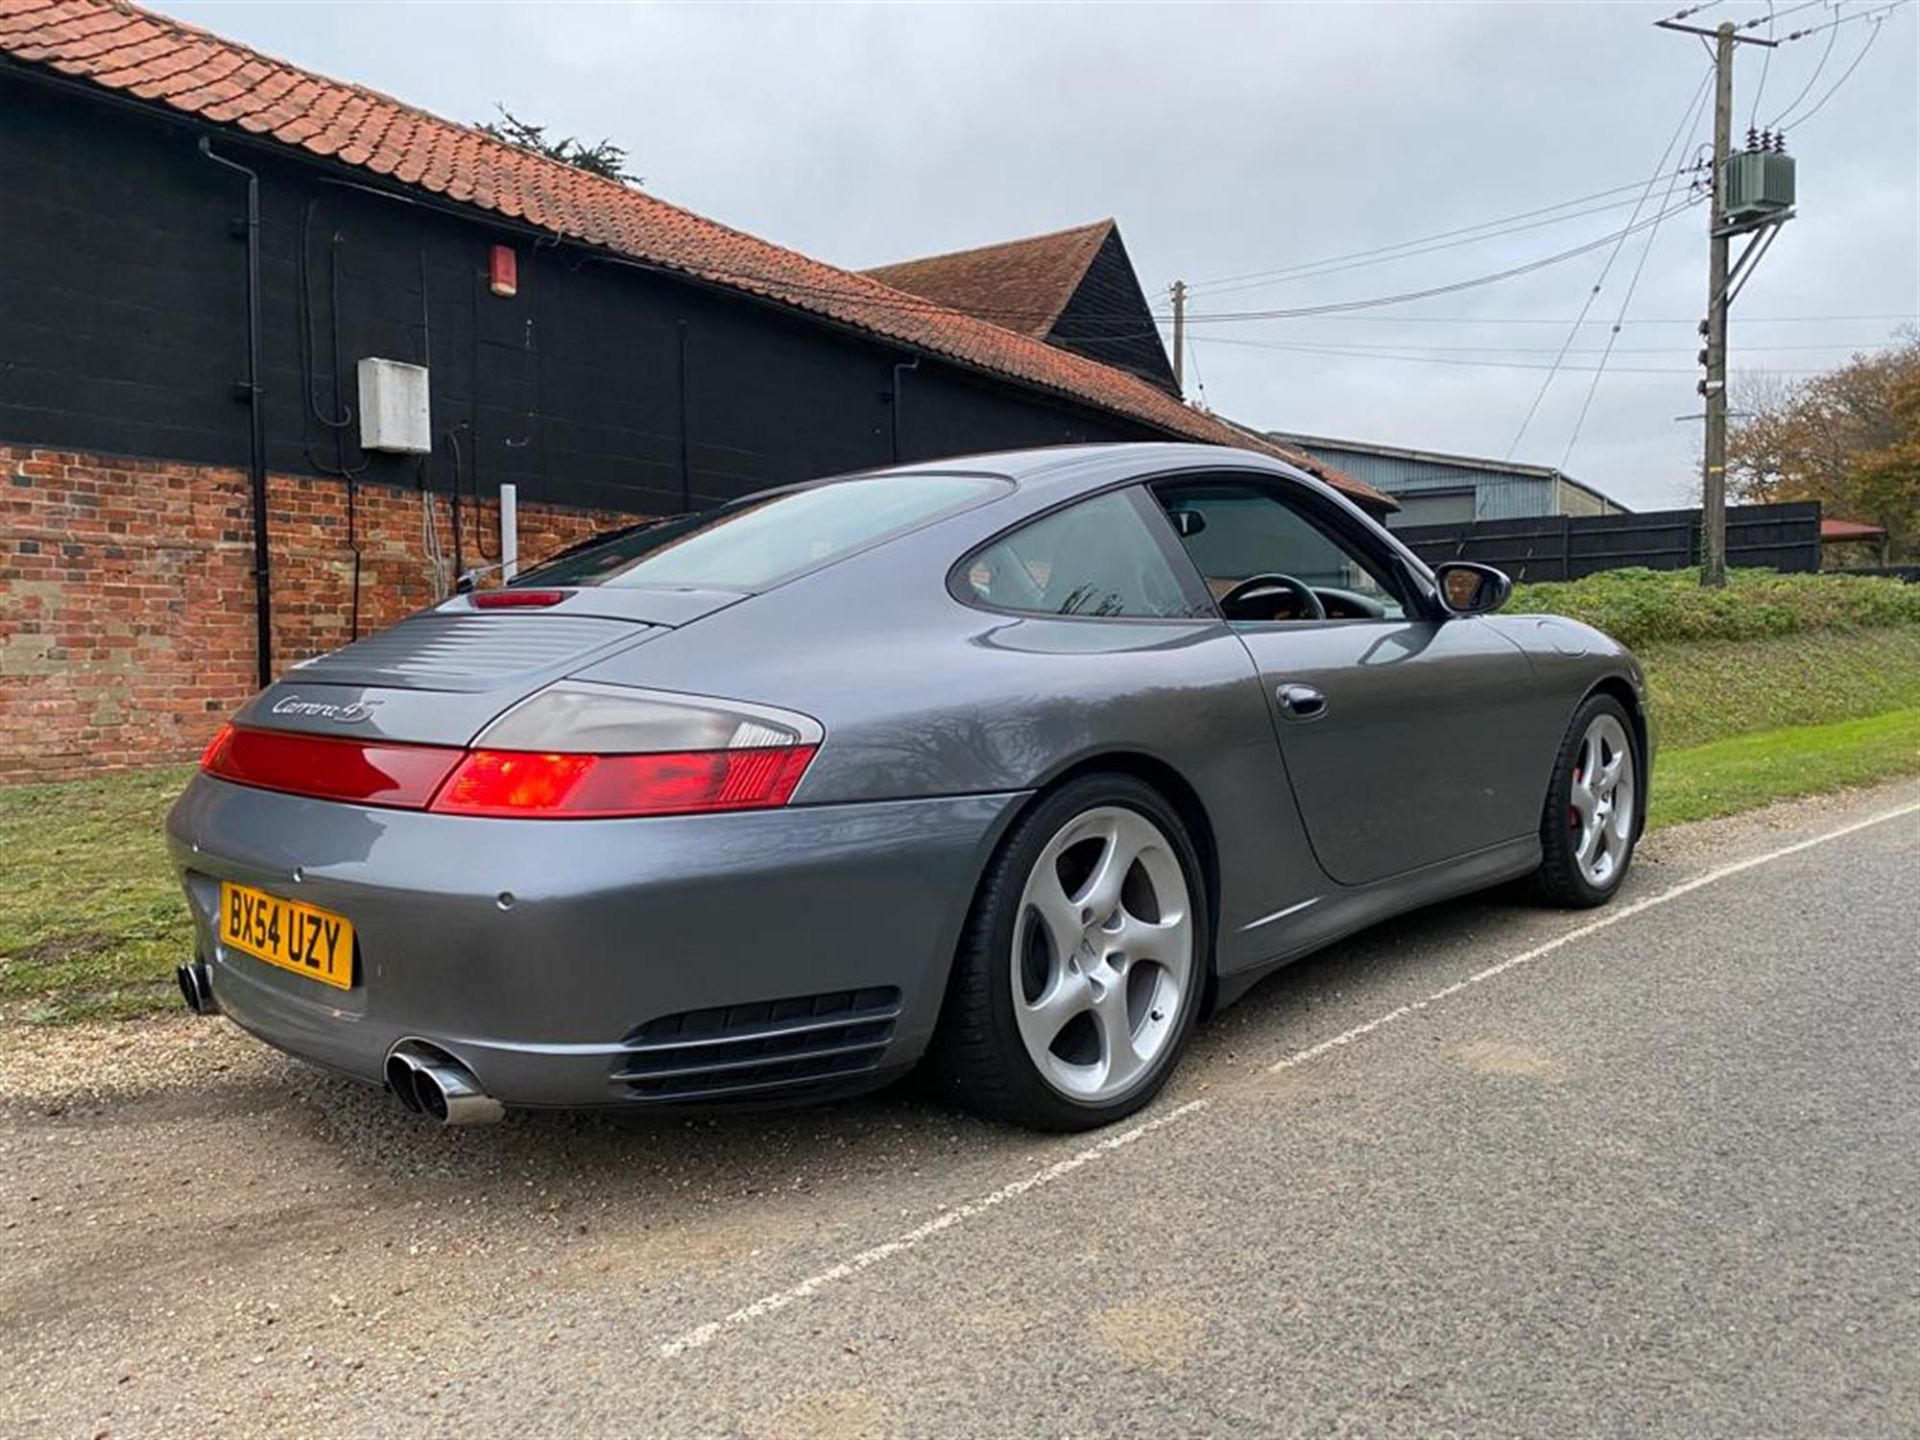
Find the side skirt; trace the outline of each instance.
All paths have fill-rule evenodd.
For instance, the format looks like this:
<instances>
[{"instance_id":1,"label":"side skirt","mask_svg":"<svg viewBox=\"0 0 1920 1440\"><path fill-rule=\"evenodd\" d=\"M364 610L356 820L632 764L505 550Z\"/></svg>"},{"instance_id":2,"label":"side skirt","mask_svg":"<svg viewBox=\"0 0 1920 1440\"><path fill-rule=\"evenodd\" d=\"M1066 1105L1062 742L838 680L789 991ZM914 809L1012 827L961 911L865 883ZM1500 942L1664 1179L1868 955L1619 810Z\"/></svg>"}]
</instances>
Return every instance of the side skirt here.
<instances>
[{"instance_id":1,"label":"side skirt","mask_svg":"<svg viewBox=\"0 0 1920 1440\"><path fill-rule=\"evenodd\" d=\"M1358 931L1408 911L1507 882L1533 872L1542 860L1538 836L1529 835L1451 860L1383 880L1367 886L1336 890L1278 928L1281 948L1264 959L1219 977L1212 1010L1224 1009L1273 972Z\"/></svg>"}]
</instances>

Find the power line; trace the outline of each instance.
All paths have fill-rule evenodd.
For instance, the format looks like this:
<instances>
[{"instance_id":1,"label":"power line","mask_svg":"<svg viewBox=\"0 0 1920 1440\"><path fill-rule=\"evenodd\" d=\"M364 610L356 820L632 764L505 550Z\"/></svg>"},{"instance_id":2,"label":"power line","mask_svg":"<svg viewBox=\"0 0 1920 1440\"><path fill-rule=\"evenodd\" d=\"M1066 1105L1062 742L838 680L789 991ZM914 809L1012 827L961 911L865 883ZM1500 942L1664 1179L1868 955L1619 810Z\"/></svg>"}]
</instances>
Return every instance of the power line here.
<instances>
[{"instance_id":1,"label":"power line","mask_svg":"<svg viewBox=\"0 0 1920 1440\"><path fill-rule=\"evenodd\" d=\"M1493 345L1489 346L1407 344L1383 342L1376 346L1354 341L1316 339L1308 336L1292 343L1330 344L1358 350L1381 349L1439 354L1486 355L1551 355L1559 352L1560 346ZM1742 345L1743 352L1800 353L1847 352L1894 342L1876 339L1862 342L1791 345ZM1616 354L1666 355L1693 355L1695 346L1631 346L1595 345L1572 347L1568 353L1578 355L1600 355L1610 350ZM1604 320L1594 320L1591 324L1609 324Z\"/></svg>"},{"instance_id":2,"label":"power line","mask_svg":"<svg viewBox=\"0 0 1920 1440\"><path fill-rule=\"evenodd\" d=\"M1205 383L1200 368L1198 357L1198 348L1189 337L1186 346L1186 358L1192 366L1199 403L1199 407L1203 412L1210 413L1210 407L1207 400Z\"/></svg>"},{"instance_id":3,"label":"power line","mask_svg":"<svg viewBox=\"0 0 1920 1440\"><path fill-rule=\"evenodd\" d=\"M1875 9L1857 11L1805 29L1795 31L1786 36L1781 43L1796 41L1827 30L1858 21L1867 20L1879 21L1908 4L1912 0L1891 0L1891 2Z\"/></svg>"},{"instance_id":4,"label":"power line","mask_svg":"<svg viewBox=\"0 0 1920 1440\"><path fill-rule=\"evenodd\" d=\"M1404 324L1427 323L1457 326L1470 325L1540 325L1565 326L1572 322L1565 318L1521 316L1390 316L1360 313L1323 316L1329 320L1383 324ZM1879 314L1776 316L1742 316L1742 324L1773 324L1920 321L1920 312L1890 312ZM1671 316L1628 319L1620 322L1627 325L1697 325L1699 316ZM1590 320L1588 324L1607 324L1605 320Z\"/></svg>"},{"instance_id":5,"label":"power line","mask_svg":"<svg viewBox=\"0 0 1920 1440\"><path fill-rule=\"evenodd\" d=\"M1884 27L1885 16L1881 16L1875 20L1865 42L1853 60L1834 83L1809 110L1793 118L1788 122L1797 127L1804 125L1819 112L1855 72L1873 46Z\"/></svg>"},{"instance_id":6,"label":"power line","mask_svg":"<svg viewBox=\"0 0 1920 1440\"><path fill-rule=\"evenodd\" d=\"M1471 359L1421 354L1409 354L1386 350L1217 337L1210 337L1208 344L1331 357L1540 372L1556 368L1551 363ZM1614 366L1611 374L1692 375L1697 373L1697 367ZM1826 372L1816 368L1793 367L1771 370L1767 373L1787 375L1812 375ZM1558 369L1570 373L1591 373L1596 366L1562 364Z\"/></svg>"},{"instance_id":7,"label":"power line","mask_svg":"<svg viewBox=\"0 0 1920 1440\"><path fill-rule=\"evenodd\" d=\"M1658 233L1657 224L1649 232L1607 337L1606 343L1587 389L1564 452L1560 468L1564 471L1568 466L1594 400L1601 378L1612 356L1628 309L1636 292ZM1683 124L1689 139L1696 133L1702 111L1700 104L1705 92L1704 81L1702 89ZM1676 174L1661 202L1662 213L1666 212L1678 180ZM1579 327L1569 334L1569 344Z\"/></svg>"},{"instance_id":8,"label":"power line","mask_svg":"<svg viewBox=\"0 0 1920 1440\"><path fill-rule=\"evenodd\" d=\"M1627 207L1636 203L1633 199L1618 199L1498 229L1469 227L1471 231L1444 232L1461 238L1428 237L1431 243L1411 241L1345 257L1334 257L1264 273L1266 278L1245 280L1234 284L1217 283L1210 293L1216 296L1391 263L1436 252L1489 241Z\"/></svg>"},{"instance_id":9,"label":"power line","mask_svg":"<svg viewBox=\"0 0 1920 1440\"><path fill-rule=\"evenodd\" d=\"M1617 238L1562 345L1525 414L1507 451L1509 458L1516 452L1551 386L1553 380L1589 311L1600 293L1633 225L1630 218L1629 226ZM1635 218L1650 195L1661 174L1666 171L1670 157L1692 132L1712 75L1710 71L1705 73L1685 108L1679 123L1666 144L1635 208ZM1669 212L1669 207L1664 201L1654 218L1654 229Z\"/></svg>"},{"instance_id":10,"label":"power line","mask_svg":"<svg viewBox=\"0 0 1920 1440\"><path fill-rule=\"evenodd\" d=\"M1768 122L1767 129L1778 130L1783 119L1801 103L1811 91L1823 71L1834 50L1838 37L1837 29L1829 29L1828 40L1819 60L1801 89L1781 112Z\"/></svg>"},{"instance_id":11,"label":"power line","mask_svg":"<svg viewBox=\"0 0 1920 1440\"><path fill-rule=\"evenodd\" d=\"M1778 20L1807 9L1831 4L1844 3L1844 0L1800 0L1800 2L1777 10L1770 4L1768 17L1749 21L1744 28L1754 28L1763 23L1769 25L1769 38L1774 35L1774 23Z\"/></svg>"},{"instance_id":12,"label":"power line","mask_svg":"<svg viewBox=\"0 0 1920 1440\"><path fill-rule=\"evenodd\" d=\"M1186 316L1188 322L1237 323L1254 320L1303 318L1401 304L1480 287L1540 270L1592 252L1617 241L1623 236L1641 231L1664 217L1650 217L1566 250L1495 272L1419 290L1311 306L1253 311L1223 312ZM1699 202L1689 199L1675 208L1687 208Z\"/></svg>"},{"instance_id":13,"label":"power line","mask_svg":"<svg viewBox=\"0 0 1920 1440\"><path fill-rule=\"evenodd\" d=\"M1271 277L1287 277L1302 271L1380 256L1462 236L1489 238L1478 233L1567 210L1573 207L1642 189L1644 182L1637 181L1568 200L1473 225L1435 233L1391 244L1260 271L1242 273L1188 284L1188 293L1204 289L1225 292L1245 288ZM1577 212L1585 215L1616 207L1612 204ZM1575 216L1564 215L1540 223L1551 224Z\"/></svg>"},{"instance_id":14,"label":"power line","mask_svg":"<svg viewBox=\"0 0 1920 1440\"><path fill-rule=\"evenodd\" d=\"M1749 130L1753 129L1757 119L1759 104L1767 82L1773 48L1769 46L1763 50L1762 70L1756 86L1750 113ZM1775 35L1776 10L1774 0L1768 0L1767 26L1769 39Z\"/></svg>"}]
</instances>

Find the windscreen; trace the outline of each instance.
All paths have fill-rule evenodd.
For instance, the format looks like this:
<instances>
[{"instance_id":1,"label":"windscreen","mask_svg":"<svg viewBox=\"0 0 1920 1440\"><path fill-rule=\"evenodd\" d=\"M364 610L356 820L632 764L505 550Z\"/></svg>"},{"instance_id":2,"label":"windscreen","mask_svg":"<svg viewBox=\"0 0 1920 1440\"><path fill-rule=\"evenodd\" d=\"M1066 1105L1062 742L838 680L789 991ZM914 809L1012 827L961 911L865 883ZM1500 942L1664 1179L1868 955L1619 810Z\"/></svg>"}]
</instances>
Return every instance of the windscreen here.
<instances>
[{"instance_id":1,"label":"windscreen","mask_svg":"<svg viewBox=\"0 0 1920 1440\"><path fill-rule=\"evenodd\" d=\"M1005 488L1005 482L977 475L892 475L838 481L746 500L620 532L526 573L519 583L566 586L678 586L753 591L944 514L970 506Z\"/></svg>"}]
</instances>

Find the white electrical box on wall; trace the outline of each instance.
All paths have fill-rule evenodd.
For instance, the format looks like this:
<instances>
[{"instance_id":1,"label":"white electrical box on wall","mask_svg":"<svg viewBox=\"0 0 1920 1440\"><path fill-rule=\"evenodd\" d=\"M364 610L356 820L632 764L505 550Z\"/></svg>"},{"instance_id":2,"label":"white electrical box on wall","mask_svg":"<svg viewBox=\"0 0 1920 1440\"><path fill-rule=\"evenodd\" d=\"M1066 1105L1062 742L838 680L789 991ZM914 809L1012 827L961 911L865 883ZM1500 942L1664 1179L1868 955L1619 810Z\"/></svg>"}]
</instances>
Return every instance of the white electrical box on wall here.
<instances>
[{"instance_id":1,"label":"white electrical box on wall","mask_svg":"<svg viewBox=\"0 0 1920 1440\"><path fill-rule=\"evenodd\" d=\"M427 454L432 450L429 408L429 371L425 366L368 356L358 361L358 387L360 418L360 443L363 450L407 454Z\"/></svg>"}]
</instances>

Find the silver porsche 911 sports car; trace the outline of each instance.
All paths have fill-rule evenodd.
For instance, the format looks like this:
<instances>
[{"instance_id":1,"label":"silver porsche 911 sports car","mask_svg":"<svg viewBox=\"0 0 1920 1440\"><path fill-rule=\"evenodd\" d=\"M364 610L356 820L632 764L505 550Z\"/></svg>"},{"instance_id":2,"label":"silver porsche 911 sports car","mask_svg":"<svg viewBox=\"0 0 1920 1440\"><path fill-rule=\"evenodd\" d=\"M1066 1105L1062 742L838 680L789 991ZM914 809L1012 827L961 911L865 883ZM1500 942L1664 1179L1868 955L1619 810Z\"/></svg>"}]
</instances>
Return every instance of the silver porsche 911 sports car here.
<instances>
[{"instance_id":1,"label":"silver porsche 911 sports car","mask_svg":"<svg viewBox=\"0 0 1920 1440\"><path fill-rule=\"evenodd\" d=\"M1279 965L1392 913L1524 875L1563 906L1605 903L1624 879L1643 820L1651 749L1645 682L1635 659L1603 634L1561 618L1494 615L1511 588L1499 572L1463 563L1431 569L1334 491L1276 460L1212 447L1152 444L1033 450L832 478L601 536L498 589L462 594L372 637L292 669L223 728L167 824L198 936L183 993L290 1053L393 1088L402 1103L454 1124L497 1118L503 1107L779 1103L872 1088L920 1063L965 1105L1039 1127L1089 1128L1135 1111L1164 1084L1197 1020Z\"/></svg>"}]
</instances>

